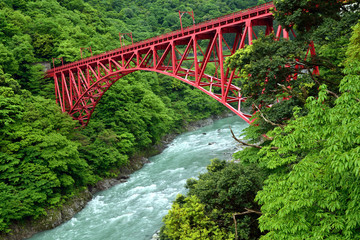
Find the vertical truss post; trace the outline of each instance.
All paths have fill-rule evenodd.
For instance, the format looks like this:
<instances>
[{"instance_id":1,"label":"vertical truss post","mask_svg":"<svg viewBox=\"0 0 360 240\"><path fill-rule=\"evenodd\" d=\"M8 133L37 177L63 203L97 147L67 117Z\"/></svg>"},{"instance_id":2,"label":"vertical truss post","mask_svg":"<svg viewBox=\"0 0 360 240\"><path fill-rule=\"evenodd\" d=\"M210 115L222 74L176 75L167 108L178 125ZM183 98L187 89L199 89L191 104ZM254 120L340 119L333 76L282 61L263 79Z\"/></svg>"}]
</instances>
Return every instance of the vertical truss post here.
<instances>
[{"instance_id":1,"label":"vertical truss post","mask_svg":"<svg viewBox=\"0 0 360 240\"><path fill-rule=\"evenodd\" d=\"M81 47L80 50L81 55L81 59L83 59L83 50L88 50L91 54L91 56L93 56L91 46L89 47Z\"/></svg>"},{"instance_id":2,"label":"vertical truss post","mask_svg":"<svg viewBox=\"0 0 360 240\"><path fill-rule=\"evenodd\" d=\"M62 106L64 110L63 111L64 113L66 109L65 98L65 89L63 76L64 76L63 72L61 72L61 90L62 102Z\"/></svg>"},{"instance_id":3,"label":"vertical truss post","mask_svg":"<svg viewBox=\"0 0 360 240\"><path fill-rule=\"evenodd\" d=\"M176 46L174 41L172 40L170 43L171 47L171 51L172 67L172 71L174 75L176 71L176 64L177 60L176 56L175 47Z\"/></svg>"},{"instance_id":4,"label":"vertical truss post","mask_svg":"<svg viewBox=\"0 0 360 240\"><path fill-rule=\"evenodd\" d=\"M195 80L196 86L199 86L200 79L199 78L199 74L198 70L199 70L198 64L197 53L197 40L196 35L193 35L193 50L194 58L193 62L194 60L195 74Z\"/></svg>"},{"instance_id":5,"label":"vertical truss post","mask_svg":"<svg viewBox=\"0 0 360 240\"><path fill-rule=\"evenodd\" d=\"M78 89L80 94L79 94L80 96L82 91L81 86L81 80L80 71L81 71L78 67L77 69L77 73L78 85Z\"/></svg>"},{"instance_id":6,"label":"vertical truss post","mask_svg":"<svg viewBox=\"0 0 360 240\"><path fill-rule=\"evenodd\" d=\"M86 68L86 80L87 86L88 86L92 85L90 83L90 72L89 65L87 65Z\"/></svg>"},{"instance_id":7,"label":"vertical truss post","mask_svg":"<svg viewBox=\"0 0 360 240\"><path fill-rule=\"evenodd\" d=\"M219 45L218 47L219 51L218 53L220 69L221 89L221 100L224 104L226 101L227 96L225 96L225 81L224 64L223 51L222 46L223 36L222 29L218 29L218 37Z\"/></svg>"},{"instance_id":8,"label":"vertical truss post","mask_svg":"<svg viewBox=\"0 0 360 240\"><path fill-rule=\"evenodd\" d=\"M282 38L281 37L281 32L283 36L283 38L284 38L288 40L289 40L289 32L284 28L280 25L279 25L277 30L276 37L278 39ZM294 35L295 37L295 33L292 31Z\"/></svg>"},{"instance_id":9,"label":"vertical truss post","mask_svg":"<svg viewBox=\"0 0 360 240\"><path fill-rule=\"evenodd\" d=\"M183 29L182 20L182 16L186 13L190 15L192 17L193 21L193 25L195 25L195 20L193 10L191 12L185 11L180 11L179 9L179 16L181 28L182 33L184 33Z\"/></svg>"},{"instance_id":10,"label":"vertical truss post","mask_svg":"<svg viewBox=\"0 0 360 240\"><path fill-rule=\"evenodd\" d=\"M252 45L253 35L252 21L251 20L247 20L246 22L246 26L248 30L248 45Z\"/></svg>"},{"instance_id":11,"label":"vertical truss post","mask_svg":"<svg viewBox=\"0 0 360 240\"><path fill-rule=\"evenodd\" d=\"M157 54L156 47L154 46L150 47L152 48L153 54L153 60L152 58L153 62L153 68L156 69L157 63Z\"/></svg>"},{"instance_id":12,"label":"vertical truss post","mask_svg":"<svg viewBox=\"0 0 360 240\"><path fill-rule=\"evenodd\" d=\"M136 59L136 66L139 67L140 67L140 56L139 51L135 51Z\"/></svg>"},{"instance_id":13,"label":"vertical truss post","mask_svg":"<svg viewBox=\"0 0 360 240\"><path fill-rule=\"evenodd\" d=\"M62 112L65 112L65 107L63 105L62 95L59 87L59 82L57 76L58 75L54 75L55 86L56 100L57 103L60 104L60 105Z\"/></svg>"},{"instance_id":14,"label":"vertical truss post","mask_svg":"<svg viewBox=\"0 0 360 240\"><path fill-rule=\"evenodd\" d=\"M285 27L283 30L283 38L289 40L289 35L288 31L286 31Z\"/></svg>"},{"instance_id":15,"label":"vertical truss post","mask_svg":"<svg viewBox=\"0 0 360 240\"><path fill-rule=\"evenodd\" d=\"M63 71L61 73L62 84L63 90L63 94L64 106L66 110L66 101L68 104L68 109L71 109L72 105L72 99L71 99L68 86L66 82L66 77Z\"/></svg>"},{"instance_id":16,"label":"vertical truss post","mask_svg":"<svg viewBox=\"0 0 360 240\"><path fill-rule=\"evenodd\" d=\"M281 33L282 28L281 25L279 25L277 31L276 35L276 39L280 39Z\"/></svg>"},{"instance_id":17,"label":"vertical truss post","mask_svg":"<svg viewBox=\"0 0 360 240\"><path fill-rule=\"evenodd\" d=\"M216 33L213 37L209 42L204 56L203 55L203 60L201 65L200 67L200 71L198 79L198 84L197 84L198 86L201 80L203 76L207 65L211 56L211 54L214 49L215 44L217 39L218 34ZM212 85L212 81L210 87L210 93L211 91ZM210 80L213 81L213 79Z\"/></svg>"},{"instance_id":18,"label":"vertical truss post","mask_svg":"<svg viewBox=\"0 0 360 240\"><path fill-rule=\"evenodd\" d=\"M73 80L71 74L72 74L71 70L69 70L69 92L70 96L69 96L71 103L73 100L73 89L74 91Z\"/></svg>"},{"instance_id":19,"label":"vertical truss post","mask_svg":"<svg viewBox=\"0 0 360 240\"><path fill-rule=\"evenodd\" d=\"M123 40L125 36L129 36L131 39L132 45L133 43L133 39L132 32L128 32L130 33L119 33L120 46L122 49L123 45L122 38Z\"/></svg>"}]
</instances>

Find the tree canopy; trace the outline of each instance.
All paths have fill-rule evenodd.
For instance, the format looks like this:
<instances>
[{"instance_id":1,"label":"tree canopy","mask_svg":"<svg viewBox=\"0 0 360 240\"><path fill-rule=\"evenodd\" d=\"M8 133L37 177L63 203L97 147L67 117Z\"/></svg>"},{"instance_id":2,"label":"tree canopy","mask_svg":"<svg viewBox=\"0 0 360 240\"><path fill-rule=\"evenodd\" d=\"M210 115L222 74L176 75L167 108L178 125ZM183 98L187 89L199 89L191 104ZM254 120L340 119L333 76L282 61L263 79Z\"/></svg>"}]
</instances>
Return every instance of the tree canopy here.
<instances>
[{"instance_id":1,"label":"tree canopy","mask_svg":"<svg viewBox=\"0 0 360 240\"><path fill-rule=\"evenodd\" d=\"M306 106L309 112L306 116L298 117L292 121L282 130L276 129L270 133L274 138L271 145L280 148L276 151L272 151L266 148L258 153L262 155L261 162L271 169L277 169L277 173L270 176L266 182L263 190L258 193L257 199L262 206L263 215L259 219L261 229L269 231L262 239L307 239L311 238L346 239L358 239L360 222L358 215L359 185L359 113L359 80L360 68L359 47L354 51L354 46L359 44L360 23L355 26L347 54L344 71L345 76L342 80L340 86L340 96L336 100L334 106L329 106L323 103L329 97L325 85L321 86L318 98L308 98Z\"/></svg>"}]
</instances>

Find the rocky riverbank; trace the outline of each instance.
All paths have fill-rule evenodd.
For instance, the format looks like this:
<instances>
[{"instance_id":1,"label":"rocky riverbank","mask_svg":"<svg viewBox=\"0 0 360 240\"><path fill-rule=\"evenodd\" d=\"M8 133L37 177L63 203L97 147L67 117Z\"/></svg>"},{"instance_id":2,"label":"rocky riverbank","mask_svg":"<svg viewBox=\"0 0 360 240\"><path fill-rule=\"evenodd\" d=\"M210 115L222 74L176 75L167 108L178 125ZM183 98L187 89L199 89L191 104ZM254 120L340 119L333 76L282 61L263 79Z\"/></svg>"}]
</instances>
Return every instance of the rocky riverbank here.
<instances>
[{"instance_id":1,"label":"rocky riverbank","mask_svg":"<svg viewBox=\"0 0 360 240\"><path fill-rule=\"evenodd\" d=\"M164 137L160 143L148 149L141 153L135 154L130 160L128 165L119 169L118 173L116 177L102 180L93 186L79 190L78 194L70 199L59 209L50 209L47 211L47 215L35 220L31 219L26 221L13 224L11 228L13 230L8 234L1 234L0 239L9 240L19 240L28 238L36 233L54 228L71 219L77 212L81 211L97 192L105 190L115 185L126 181L130 174L140 169L145 164L149 162L147 157L158 154L163 151L166 147L178 134L169 134ZM233 115L228 113L227 113L220 116L211 117L207 119L194 122L189 124L184 128L184 132L193 130L211 124L216 120Z\"/></svg>"}]
</instances>

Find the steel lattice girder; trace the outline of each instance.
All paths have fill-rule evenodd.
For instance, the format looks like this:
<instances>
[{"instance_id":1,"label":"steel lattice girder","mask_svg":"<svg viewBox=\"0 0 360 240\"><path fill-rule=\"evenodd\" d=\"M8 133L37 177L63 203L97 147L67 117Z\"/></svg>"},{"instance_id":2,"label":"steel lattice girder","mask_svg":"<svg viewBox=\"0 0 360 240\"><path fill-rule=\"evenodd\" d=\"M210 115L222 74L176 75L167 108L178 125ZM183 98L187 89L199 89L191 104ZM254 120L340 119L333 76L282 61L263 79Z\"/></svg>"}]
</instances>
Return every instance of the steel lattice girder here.
<instances>
[{"instance_id":1,"label":"steel lattice girder","mask_svg":"<svg viewBox=\"0 0 360 240\"><path fill-rule=\"evenodd\" d=\"M271 3L267 3L262 5L215 19L177 31L159 36L92 57L51 69L47 72L48 76L54 78L56 100L63 112L67 112L83 126L87 125L96 106L104 93L118 80L124 76L135 71L151 71L171 76L195 87L220 102L244 120L249 123L251 115L242 112L241 105L247 98L241 95L241 89L232 82L238 77L235 71L224 66L225 57L232 55L238 49L242 48L247 44L252 44L253 37L256 37L253 26L262 26L266 28L265 34L269 34L274 31L273 26L273 17L270 9L275 6ZM276 36L288 38L289 34L279 26ZM234 34L233 42L229 45L226 39L226 34ZM311 55L316 54L312 44L310 49Z\"/></svg>"}]
</instances>

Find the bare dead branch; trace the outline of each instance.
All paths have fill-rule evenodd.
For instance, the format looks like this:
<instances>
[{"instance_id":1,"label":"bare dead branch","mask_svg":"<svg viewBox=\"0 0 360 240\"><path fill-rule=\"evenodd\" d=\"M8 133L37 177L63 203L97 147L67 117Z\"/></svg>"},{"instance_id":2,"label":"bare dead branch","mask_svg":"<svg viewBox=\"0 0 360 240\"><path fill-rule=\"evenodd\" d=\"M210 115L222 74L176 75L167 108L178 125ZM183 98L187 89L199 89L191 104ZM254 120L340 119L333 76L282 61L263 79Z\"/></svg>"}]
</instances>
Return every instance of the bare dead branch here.
<instances>
[{"instance_id":1,"label":"bare dead branch","mask_svg":"<svg viewBox=\"0 0 360 240\"><path fill-rule=\"evenodd\" d=\"M336 98L339 98L339 96L335 93L327 89L325 89L325 91L332 95Z\"/></svg>"},{"instance_id":2,"label":"bare dead branch","mask_svg":"<svg viewBox=\"0 0 360 240\"><path fill-rule=\"evenodd\" d=\"M241 213L235 213L233 214L233 218L235 226L235 238L236 240L238 239L237 224L236 216L248 214L253 213L261 215L263 214L259 211L254 210L246 208L244 209L248 211L246 211Z\"/></svg>"},{"instance_id":3,"label":"bare dead branch","mask_svg":"<svg viewBox=\"0 0 360 240\"><path fill-rule=\"evenodd\" d=\"M230 126L229 126L232 136L237 142L245 146L254 147L260 149L263 147L258 145L252 144L250 144L242 141L236 137L232 130Z\"/></svg>"},{"instance_id":4,"label":"bare dead branch","mask_svg":"<svg viewBox=\"0 0 360 240\"><path fill-rule=\"evenodd\" d=\"M233 216L243 215L251 213L256 213L254 214L262 215L262 212L256 210L245 208L243 208L247 211L239 213L234 213Z\"/></svg>"},{"instance_id":5,"label":"bare dead branch","mask_svg":"<svg viewBox=\"0 0 360 240\"><path fill-rule=\"evenodd\" d=\"M263 119L264 121L272 125L272 126L276 126L282 128L282 129L287 125L277 124L275 123L267 119L266 119L264 115L258 107L259 106L254 105L256 109L257 109L260 114L260 115Z\"/></svg>"},{"instance_id":6,"label":"bare dead branch","mask_svg":"<svg viewBox=\"0 0 360 240\"><path fill-rule=\"evenodd\" d=\"M259 145L247 143L243 141L242 141L236 137L232 130L230 126L229 126L232 136L237 142L244 146L254 147L255 148L262 149L263 147ZM276 150L279 148L277 147L271 147L271 150Z\"/></svg>"},{"instance_id":7,"label":"bare dead branch","mask_svg":"<svg viewBox=\"0 0 360 240\"><path fill-rule=\"evenodd\" d=\"M236 216L235 214L237 213L233 214L233 218L235 227L235 240L238 240L237 223Z\"/></svg>"}]
</instances>

